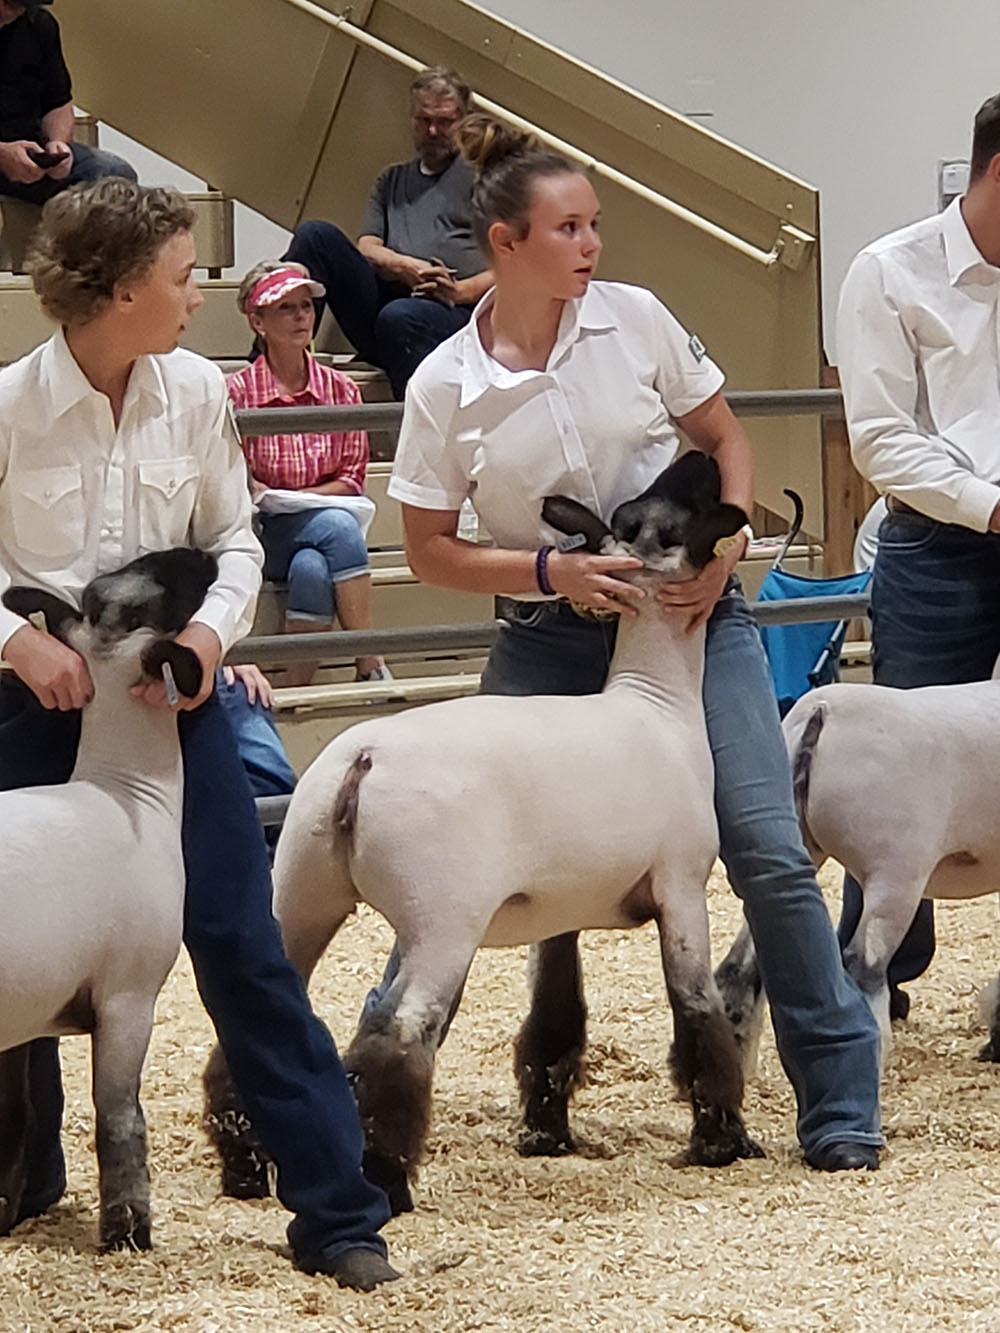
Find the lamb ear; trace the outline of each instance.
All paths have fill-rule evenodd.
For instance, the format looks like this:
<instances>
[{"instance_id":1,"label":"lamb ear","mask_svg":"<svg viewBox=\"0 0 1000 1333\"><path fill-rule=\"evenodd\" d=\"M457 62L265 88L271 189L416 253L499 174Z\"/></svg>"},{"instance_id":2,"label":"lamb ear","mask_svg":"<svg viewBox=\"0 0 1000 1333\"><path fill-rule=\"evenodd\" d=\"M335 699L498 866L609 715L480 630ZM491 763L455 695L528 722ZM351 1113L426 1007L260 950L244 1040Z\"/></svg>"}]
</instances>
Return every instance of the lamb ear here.
<instances>
[{"instance_id":1,"label":"lamb ear","mask_svg":"<svg viewBox=\"0 0 1000 1333\"><path fill-rule=\"evenodd\" d=\"M663 470L639 500L655 496L672 500L690 510L706 510L719 503L721 491L721 476L716 460L696 449L690 449Z\"/></svg>"},{"instance_id":2,"label":"lamb ear","mask_svg":"<svg viewBox=\"0 0 1000 1333\"><path fill-rule=\"evenodd\" d=\"M187 698L192 698L198 694L202 684L203 670L200 660L192 649L171 639L157 639L145 649L142 656L142 665L145 672L151 678L161 678L161 667L167 661L171 668L178 691Z\"/></svg>"},{"instance_id":3,"label":"lamb ear","mask_svg":"<svg viewBox=\"0 0 1000 1333\"><path fill-rule=\"evenodd\" d=\"M48 632L65 643L71 626L82 622L83 616L75 607L55 595L37 588L22 586L14 586L5 590L2 596L3 605L9 610L25 618L40 612L44 614Z\"/></svg>"},{"instance_id":4,"label":"lamb ear","mask_svg":"<svg viewBox=\"0 0 1000 1333\"><path fill-rule=\"evenodd\" d=\"M707 513L695 515L691 518L686 536L685 543L691 563L698 568L704 567L713 558L715 544L722 538L732 536L739 532L748 522L746 513L739 506L723 503L712 507Z\"/></svg>"},{"instance_id":5,"label":"lamb ear","mask_svg":"<svg viewBox=\"0 0 1000 1333\"><path fill-rule=\"evenodd\" d=\"M600 553L604 541L613 535L602 519L577 501L561 495L545 497L542 508L542 517L545 522L558 531L570 536L582 535L585 539L584 549L595 554Z\"/></svg>"}]
</instances>

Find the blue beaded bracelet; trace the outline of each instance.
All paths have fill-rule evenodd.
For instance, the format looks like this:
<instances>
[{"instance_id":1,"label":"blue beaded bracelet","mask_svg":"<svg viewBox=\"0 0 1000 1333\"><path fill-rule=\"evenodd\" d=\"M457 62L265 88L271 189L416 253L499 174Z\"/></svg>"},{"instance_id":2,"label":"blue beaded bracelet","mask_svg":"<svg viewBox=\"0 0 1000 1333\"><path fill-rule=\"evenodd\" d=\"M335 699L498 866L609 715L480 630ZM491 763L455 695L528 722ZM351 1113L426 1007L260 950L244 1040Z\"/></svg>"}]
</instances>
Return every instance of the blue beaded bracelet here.
<instances>
[{"instance_id":1,"label":"blue beaded bracelet","mask_svg":"<svg viewBox=\"0 0 1000 1333\"><path fill-rule=\"evenodd\" d=\"M547 596L553 596L557 595L548 578L547 567L549 557L555 548L551 545L544 545L538 549L535 559L535 567L536 581L540 592Z\"/></svg>"}]
</instances>

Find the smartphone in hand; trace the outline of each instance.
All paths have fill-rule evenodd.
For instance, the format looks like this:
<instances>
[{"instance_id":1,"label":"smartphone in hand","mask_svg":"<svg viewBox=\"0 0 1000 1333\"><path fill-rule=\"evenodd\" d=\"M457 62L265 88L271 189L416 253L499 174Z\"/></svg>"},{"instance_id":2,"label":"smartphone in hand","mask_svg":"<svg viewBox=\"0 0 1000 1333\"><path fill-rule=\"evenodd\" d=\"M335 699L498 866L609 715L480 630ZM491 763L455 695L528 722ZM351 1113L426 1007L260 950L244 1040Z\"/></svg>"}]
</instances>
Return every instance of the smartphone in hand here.
<instances>
[{"instance_id":1,"label":"smartphone in hand","mask_svg":"<svg viewBox=\"0 0 1000 1333\"><path fill-rule=\"evenodd\" d=\"M26 149L27 155L35 165L45 170L59 165L72 155L68 152L50 153L40 148L38 149Z\"/></svg>"}]
</instances>

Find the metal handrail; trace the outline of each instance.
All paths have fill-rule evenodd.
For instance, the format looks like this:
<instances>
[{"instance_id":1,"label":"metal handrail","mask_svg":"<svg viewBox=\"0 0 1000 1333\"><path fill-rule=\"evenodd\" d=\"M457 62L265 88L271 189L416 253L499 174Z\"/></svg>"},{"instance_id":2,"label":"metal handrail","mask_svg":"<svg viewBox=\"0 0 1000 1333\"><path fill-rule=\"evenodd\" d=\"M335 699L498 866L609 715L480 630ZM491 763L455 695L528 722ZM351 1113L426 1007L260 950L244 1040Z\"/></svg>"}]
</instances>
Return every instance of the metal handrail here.
<instances>
[{"instance_id":1,"label":"metal handrail","mask_svg":"<svg viewBox=\"0 0 1000 1333\"><path fill-rule=\"evenodd\" d=\"M254 662L263 667L298 661L353 661L356 657L380 654L390 656L401 653L443 653L491 648L503 622L492 620L465 624L350 631L329 631L305 634L256 636L244 639L231 650L226 660L231 663ZM867 615L869 603L868 593L844 596L789 599L750 603L750 610L761 625L838 621Z\"/></svg>"},{"instance_id":2,"label":"metal handrail","mask_svg":"<svg viewBox=\"0 0 1000 1333\"><path fill-rule=\"evenodd\" d=\"M614 168L583 152L574 145L552 134L497 103L477 93L475 97L476 107L536 137L563 155L597 175L614 183L765 267L772 267L778 263L785 242L780 230L772 248L766 251ZM423 70L426 65L350 22L346 17L332 14L308 0L285 0L289 4L344 33L357 43L416 72Z\"/></svg>"},{"instance_id":3,"label":"metal handrail","mask_svg":"<svg viewBox=\"0 0 1000 1333\"><path fill-rule=\"evenodd\" d=\"M350 405L252 409L242 409L236 412L237 425L245 437L289 432L364 429L373 431L397 429L401 421L403 406L400 402ZM726 394L726 400L736 416L751 417L776 417L842 413L844 403L839 389L791 389L793 390L733 391Z\"/></svg>"}]
</instances>

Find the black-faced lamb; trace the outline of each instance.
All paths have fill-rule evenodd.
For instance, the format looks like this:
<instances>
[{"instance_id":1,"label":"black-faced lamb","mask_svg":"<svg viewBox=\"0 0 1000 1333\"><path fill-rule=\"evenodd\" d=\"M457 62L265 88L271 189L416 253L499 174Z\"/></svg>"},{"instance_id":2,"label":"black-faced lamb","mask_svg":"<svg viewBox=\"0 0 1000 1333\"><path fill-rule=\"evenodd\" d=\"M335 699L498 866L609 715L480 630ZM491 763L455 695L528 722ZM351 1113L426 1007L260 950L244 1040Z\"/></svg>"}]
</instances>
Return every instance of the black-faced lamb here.
<instances>
[{"instance_id":1,"label":"black-faced lamb","mask_svg":"<svg viewBox=\"0 0 1000 1333\"><path fill-rule=\"evenodd\" d=\"M737 1049L711 975L705 884L717 850L712 764L702 706L704 635L664 612L654 597L661 580L684 579L709 562L718 539L737 532L747 519L741 509L720 503L718 465L700 453L689 453L662 474L643 496L616 509L610 528L582 506L559 496L546 500L542 516L557 531L585 536L588 550L638 556L645 565L632 576L646 591L638 617L622 619L606 688L598 695L575 697L476 697L434 705L357 725L334 740L306 772L292 798L275 860L275 908L289 955L307 980L337 929L362 899L377 908L397 930L400 969L378 1004L366 1013L346 1056L366 1134L366 1171L385 1186L396 1212L412 1206L408 1186L425 1146L435 1054L477 948L550 942L534 968L532 1009L516 1049L528 1152L561 1152L572 1146L566 1106L581 1073L584 1019L582 991L571 982L576 1012L554 1012L545 1000L565 933L591 928L627 928L656 920L674 1023L673 1074L692 1107L691 1160L716 1165L761 1152L747 1135L740 1112L743 1084Z\"/></svg>"},{"instance_id":2,"label":"black-faced lamb","mask_svg":"<svg viewBox=\"0 0 1000 1333\"><path fill-rule=\"evenodd\" d=\"M185 627L217 573L215 559L198 551L179 549L141 557L118 571L95 578L82 593L82 612L49 593L29 588L8 588L3 604L25 617L43 612L47 629L85 657L94 686L93 701L83 709L78 757L69 783L0 792L0 1083L4 1100L4 1132L0 1139L0 1235L17 1223L33 1119L28 1083L28 1044L32 1039L87 1032L91 1037L100 1189L100 1241L103 1248L149 1249L151 1242L145 1127L139 1100L140 1074L152 1027L154 1002L180 947L184 885L181 840L182 767L175 715L132 696L129 688L170 666L178 692L192 698L200 689L202 670L195 653L167 637Z\"/></svg>"}]
</instances>

